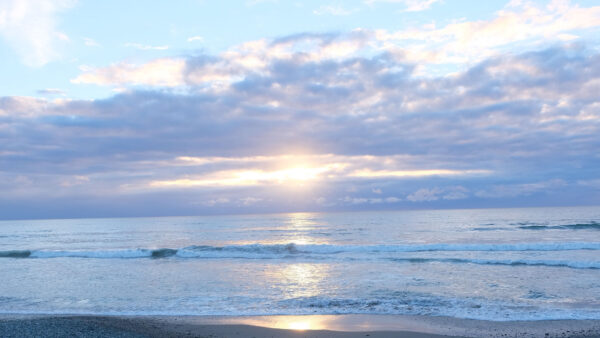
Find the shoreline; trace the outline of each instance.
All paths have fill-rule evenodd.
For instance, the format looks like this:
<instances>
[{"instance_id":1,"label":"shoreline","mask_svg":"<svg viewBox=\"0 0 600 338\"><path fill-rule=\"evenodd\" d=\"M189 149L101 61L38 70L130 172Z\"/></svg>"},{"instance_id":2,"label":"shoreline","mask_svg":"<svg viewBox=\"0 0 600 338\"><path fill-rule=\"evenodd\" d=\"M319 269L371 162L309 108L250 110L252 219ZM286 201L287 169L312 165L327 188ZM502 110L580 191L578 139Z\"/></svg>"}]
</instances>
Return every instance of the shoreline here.
<instances>
[{"instance_id":1,"label":"shoreline","mask_svg":"<svg viewBox=\"0 0 600 338\"><path fill-rule=\"evenodd\" d=\"M245 316L241 317L215 316L129 316L33 314L1 314L0 319L0 337L52 336L101 337L174 337L182 336L195 337L311 337L315 338L326 337L352 338L357 337L413 337L430 338L455 337L600 337L600 320L551 320L529 321L489 321L443 317L388 315L314 315L292 316Z\"/></svg>"}]
</instances>

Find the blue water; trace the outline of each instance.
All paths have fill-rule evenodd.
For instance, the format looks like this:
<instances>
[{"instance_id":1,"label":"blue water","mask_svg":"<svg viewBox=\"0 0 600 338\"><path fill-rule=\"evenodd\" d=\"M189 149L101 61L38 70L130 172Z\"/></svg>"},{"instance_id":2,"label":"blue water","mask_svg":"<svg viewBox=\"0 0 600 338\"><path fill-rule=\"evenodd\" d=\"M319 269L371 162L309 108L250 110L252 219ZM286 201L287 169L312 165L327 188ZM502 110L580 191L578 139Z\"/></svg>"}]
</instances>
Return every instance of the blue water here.
<instances>
[{"instance_id":1,"label":"blue water","mask_svg":"<svg viewBox=\"0 0 600 338\"><path fill-rule=\"evenodd\" d=\"M342 313L407 314L498 320L600 319L600 207L552 208L336 213L317 213L235 216L9 221L0 221L0 313L31 313L212 315L338 314Z\"/></svg>"}]
</instances>

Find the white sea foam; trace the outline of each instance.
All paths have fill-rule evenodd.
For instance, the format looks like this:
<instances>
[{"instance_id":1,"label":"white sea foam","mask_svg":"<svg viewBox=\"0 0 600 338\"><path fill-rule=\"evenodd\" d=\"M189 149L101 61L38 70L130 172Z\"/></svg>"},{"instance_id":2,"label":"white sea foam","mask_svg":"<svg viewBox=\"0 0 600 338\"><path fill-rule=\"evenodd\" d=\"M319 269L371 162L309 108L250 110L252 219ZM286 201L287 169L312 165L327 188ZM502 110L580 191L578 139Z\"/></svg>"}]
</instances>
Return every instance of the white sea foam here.
<instances>
[{"instance_id":1,"label":"white sea foam","mask_svg":"<svg viewBox=\"0 0 600 338\"><path fill-rule=\"evenodd\" d=\"M576 311L569 309L535 308L509 301L489 300L478 298L455 298L408 292L401 292L377 297L351 298L319 297L302 297L285 299L272 303L265 307L256 307L251 304L238 303L233 306L224 306L224 304L213 304L207 307L193 308L167 305L162 308L148 308L143 310L139 308L131 308L119 310L100 307L93 310L69 309L40 309L36 310L0 309L0 314L20 314L87 315L132 316L244 316L267 315L308 315L349 314L404 315L429 316L446 316L458 318L495 321L550 320L572 319L577 320L600 320L600 312L595 308L581 308Z\"/></svg>"},{"instance_id":2,"label":"white sea foam","mask_svg":"<svg viewBox=\"0 0 600 338\"><path fill-rule=\"evenodd\" d=\"M600 269L600 261L578 261L556 260L541 260L519 259L507 259L503 260L493 259L475 259L453 258L426 258L415 257L411 258L390 258L390 260L399 262L422 263L435 262L450 263L454 263L458 264L463 263L469 264L490 265L497 265L520 266L520 265L535 266L566 267L580 269Z\"/></svg>"},{"instance_id":3,"label":"white sea foam","mask_svg":"<svg viewBox=\"0 0 600 338\"><path fill-rule=\"evenodd\" d=\"M600 250L600 243L583 243L528 243L506 244L463 244L377 245L354 246L344 245L317 245L273 244L268 245L258 244L222 246L191 246L179 249L139 249L84 251L60 250L55 251L33 250L22 250L0 251L0 257L9 258L82 258L105 259L127 259L175 257L189 259L279 259L335 260L337 259L358 260L388 259L399 262L420 263L436 262L451 263L467 263L485 265L513 265L550 266L586 269L600 269L600 261L544 260L520 259L477 259L444 257L440 258L432 257L392 257L388 255L416 252L468 252L472 251L499 252L539 251Z\"/></svg>"},{"instance_id":4,"label":"white sea foam","mask_svg":"<svg viewBox=\"0 0 600 338\"><path fill-rule=\"evenodd\" d=\"M600 250L600 242L576 242L572 243L537 243L475 244L450 244L446 243L430 244L377 245L316 245L312 244L300 245L292 243L286 244L264 245L258 244L225 246L221 247L205 246L190 246L177 251L177 255L181 257L235 257L264 255L296 255L305 254L328 255L343 253L379 253L412 252L477 251L558 251L581 250Z\"/></svg>"}]
</instances>

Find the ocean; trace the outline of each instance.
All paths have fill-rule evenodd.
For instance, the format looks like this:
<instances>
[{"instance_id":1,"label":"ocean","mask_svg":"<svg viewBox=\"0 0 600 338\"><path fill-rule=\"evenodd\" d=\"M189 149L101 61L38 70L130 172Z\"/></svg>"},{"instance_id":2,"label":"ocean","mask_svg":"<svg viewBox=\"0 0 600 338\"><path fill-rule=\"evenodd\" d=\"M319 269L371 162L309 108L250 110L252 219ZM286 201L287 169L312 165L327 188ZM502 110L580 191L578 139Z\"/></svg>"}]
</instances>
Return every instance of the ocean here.
<instances>
[{"instance_id":1,"label":"ocean","mask_svg":"<svg viewBox=\"0 0 600 338\"><path fill-rule=\"evenodd\" d=\"M228 216L39 220L0 221L0 313L139 315L219 315L392 314L438 316L491 320L600 319L600 207L575 207L377 212L310 213Z\"/></svg>"}]
</instances>

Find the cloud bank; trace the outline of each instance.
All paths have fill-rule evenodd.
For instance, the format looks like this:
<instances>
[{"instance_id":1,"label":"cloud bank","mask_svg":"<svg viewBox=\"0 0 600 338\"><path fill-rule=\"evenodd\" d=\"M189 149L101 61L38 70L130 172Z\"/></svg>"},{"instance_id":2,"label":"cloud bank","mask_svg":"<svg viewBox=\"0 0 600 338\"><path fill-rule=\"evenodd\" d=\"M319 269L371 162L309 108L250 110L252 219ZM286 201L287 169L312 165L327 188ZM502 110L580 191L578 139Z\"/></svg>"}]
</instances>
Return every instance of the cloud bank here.
<instances>
[{"instance_id":1,"label":"cloud bank","mask_svg":"<svg viewBox=\"0 0 600 338\"><path fill-rule=\"evenodd\" d=\"M304 33L243 43L216 55L200 53L155 59L138 65L123 61L104 67L83 69L72 83L127 88L123 93L100 100L43 99L27 97L0 97L0 211L4 218L145 215L297 211L599 204L600 158L600 53L592 46L565 38L600 22L600 7L583 8L556 1L544 7L514 2L487 21L453 23L440 28L428 27L408 33L358 29L347 33ZM514 43L530 43L530 50L518 53L503 49ZM44 94L61 94L49 88ZM516 30L498 30L503 25Z\"/></svg>"},{"instance_id":2,"label":"cloud bank","mask_svg":"<svg viewBox=\"0 0 600 338\"><path fill-rule=\"evenodd\" d=\"M18 200L48 205L69 200L92 210L92 204L128 201L131 208L121 214L149 212L151 203L165 199L163 214L241 211L334 210L362 206L446 206L531 204L531 196L546 203L564 202L564 194L579 195L578 203L598 201L597 188L579 182L598 180L600 137L600 54L579 45L564 45L539 51L489 58L456 75L428 78L414 75L416 65L394 57L387 52L363 57L314 59L301 52L288 58L268 61L256 72L231 80L220 87L207 87L195 80L213 65L228 61L215 57L197 56L181 59L183 77L191 84L188 92L178 93L167 89L137 90L96 101L57 100L11 97L0 98L0 162L5 215L20 215L25 211L13 208ZM66 211L55 205L57 215ZM327 40L326 35L310 39Z\"/></svg>"}]
</instances>

